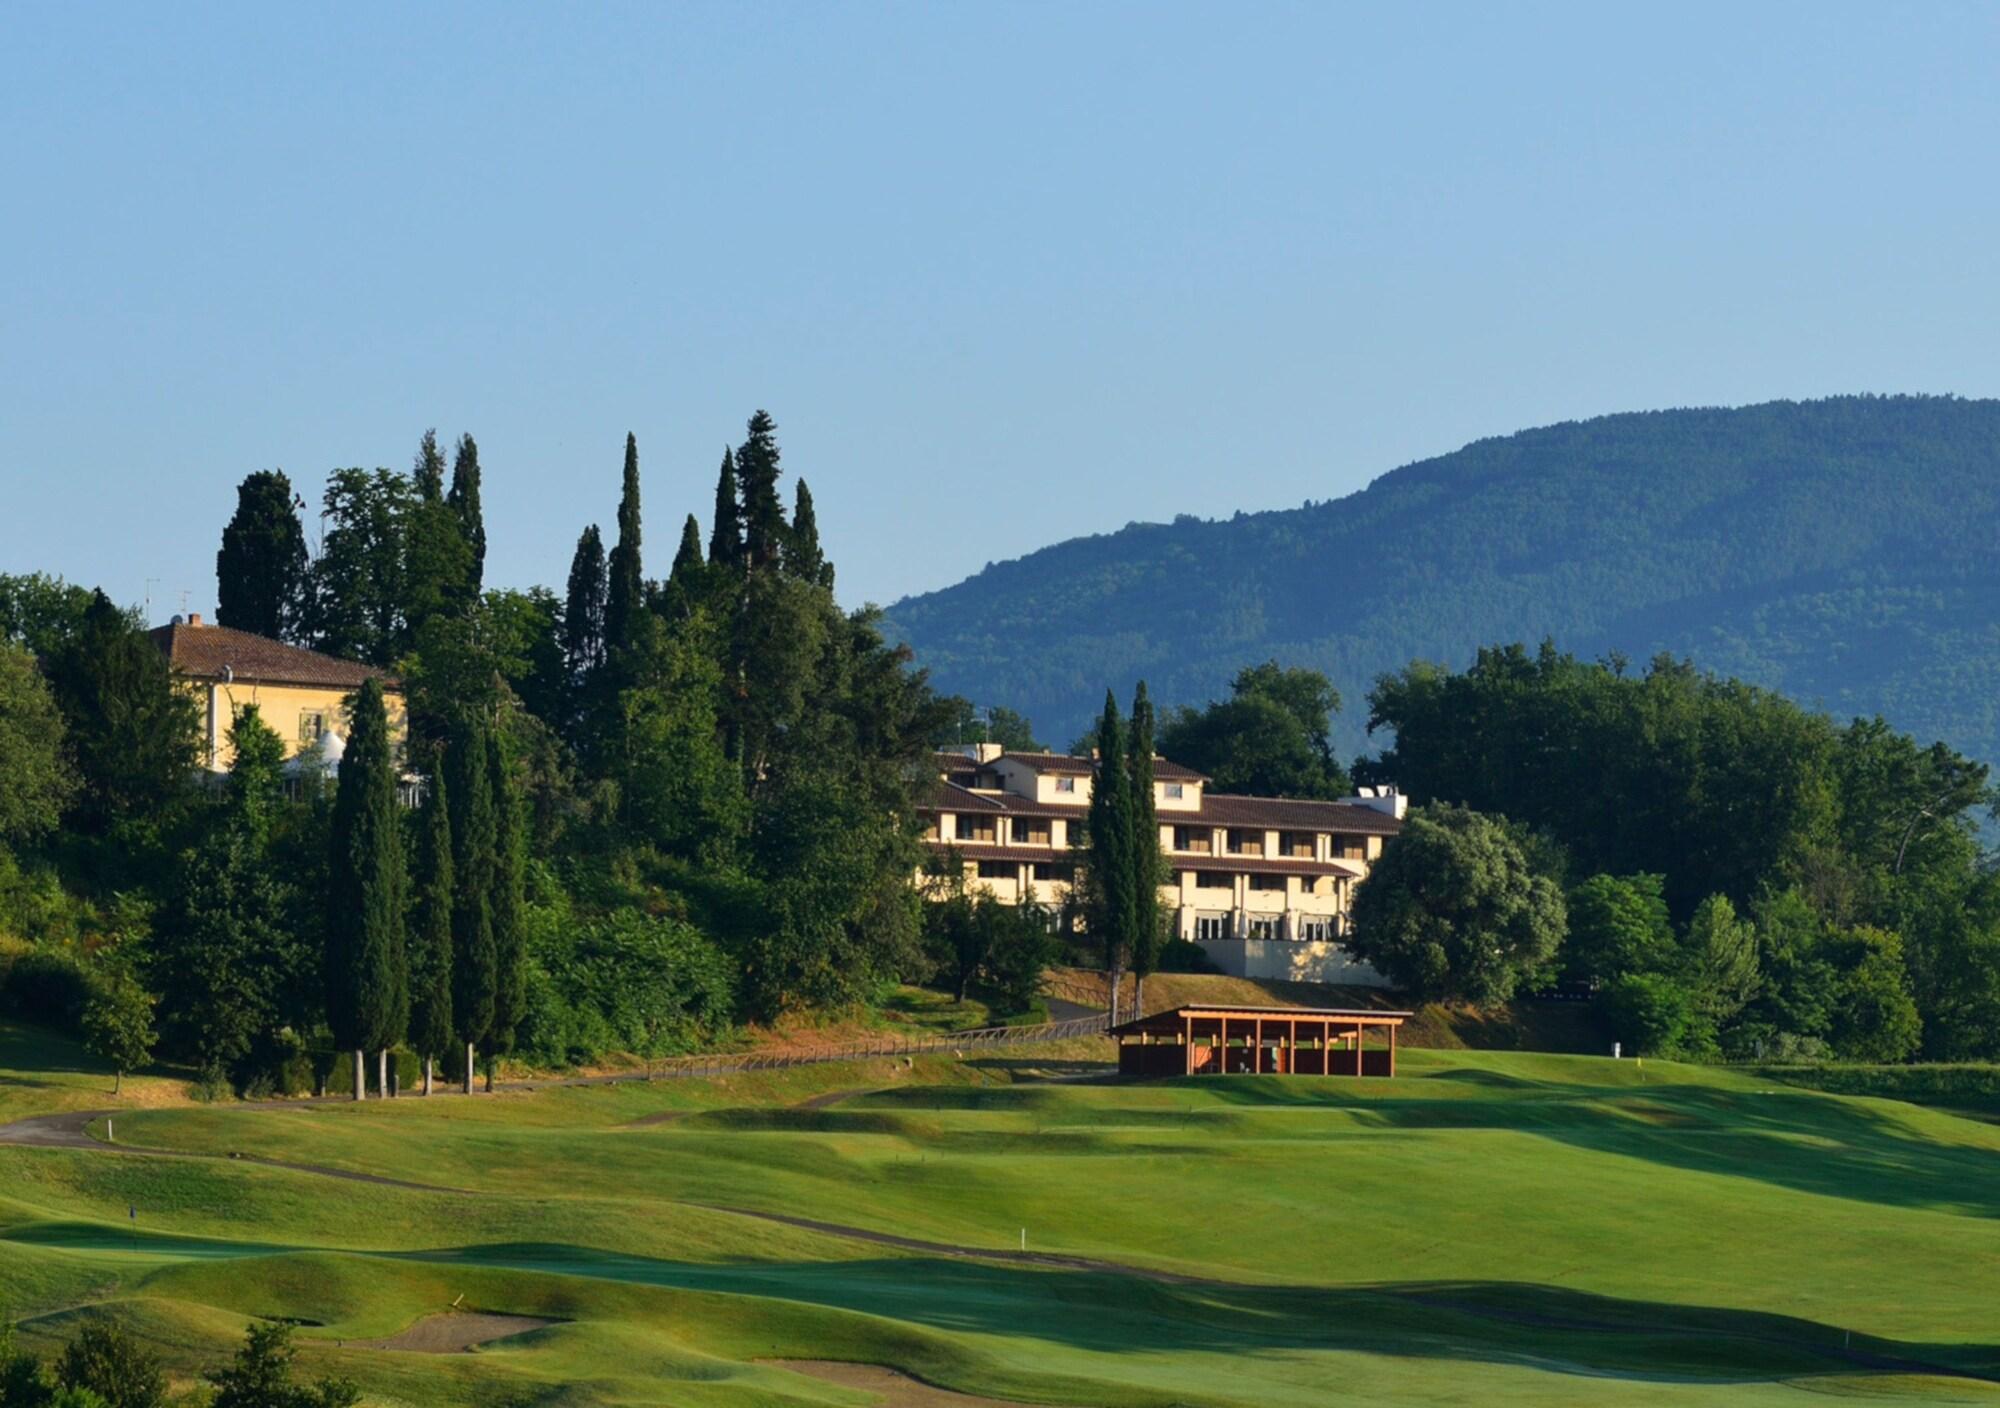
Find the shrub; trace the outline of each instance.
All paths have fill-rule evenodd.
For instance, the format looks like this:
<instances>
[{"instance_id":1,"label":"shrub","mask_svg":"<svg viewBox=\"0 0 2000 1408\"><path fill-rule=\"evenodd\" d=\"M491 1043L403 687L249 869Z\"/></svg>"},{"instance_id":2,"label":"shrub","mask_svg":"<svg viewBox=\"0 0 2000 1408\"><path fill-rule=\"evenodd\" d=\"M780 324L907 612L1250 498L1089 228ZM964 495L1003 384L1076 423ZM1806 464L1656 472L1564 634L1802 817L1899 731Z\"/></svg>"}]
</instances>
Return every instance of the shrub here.
<instances>
[{"instance_id":1,"label":"shrub","mask_svg":"<svg viewBox=\"0 0 2000 1408\"><path fill-rule=\"evenodd\" d=\"M0 986L0 1006L14 1016L77 1033L82 1015L93 995L91 976L76 957L64 949L39 948L16 957L5 973L4 986Z\"/></svg>"},{"instance_id":2,"label":"shrub","mask_svg":"<svg viewBox=\"0 0 2000 1408\"><path fill-rule=\"evenodd\" d=\"M1221 970L1198 944L1189 940L1174 939L1165 943L1160 952L1157 971L1165 973L1218 974Z\"/></svg>"},{"instance_id":3,"label":"shrub","mask_svg":"<svg viewBox=\"0 0 2000 1408\"><path fill-rule=\"evenodd\" d=\"M64 1351L56 1363L56 1378L66 1389L91 1391L109 1408L158 1408L166 1399L165 1379L159 1362L116 1325L103 1321L90 1321Z\"/></svg>"},{"instance_id":4,"label":"shrub","mask_svg":"<svg viewBox=\"0 0 2000 1408\"><path fill-rule=\"evenodd\" d=\"M1697 1022L1693 996L1685 985L1665 975L1640 973L1619 978L1604 989L1599 999L1608 1024L1616 1036L1637 1055L1681 1055L1696 1034Z\"/></svg>"}]
</instances>

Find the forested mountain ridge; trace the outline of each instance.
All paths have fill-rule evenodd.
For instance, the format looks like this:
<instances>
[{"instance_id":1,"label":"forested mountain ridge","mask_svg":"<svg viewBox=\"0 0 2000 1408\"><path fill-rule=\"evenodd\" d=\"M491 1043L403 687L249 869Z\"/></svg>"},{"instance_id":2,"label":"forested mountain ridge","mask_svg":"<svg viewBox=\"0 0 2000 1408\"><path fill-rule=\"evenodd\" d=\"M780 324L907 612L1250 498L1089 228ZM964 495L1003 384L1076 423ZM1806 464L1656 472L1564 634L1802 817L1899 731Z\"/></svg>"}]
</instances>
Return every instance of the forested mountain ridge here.
<instances>
[{"instance_id":1,"label":"forested mountain ridge","mask_svg":"<svg viewBox=\"0 0 2000 1408\"><path fill-rule=\"evenodd\" d=\"M1987 759L2000 758L2000 401L1921 396L1864 397L1621 414L1490 438L1392 472L1343 499L1213 521L1184 518L1061 543L889 608L890 632L908 641L941 688L1023 710L1048 737L1069 738L1086 726L1105 689L1145 677L1168 705L1220 697L1237 667L1268 657L1324 670L1348 699L1338 742L1349 752L1365 747L1363 694L1377 675L1420 657L1463 666L1479 644L1550 637L1581 655L1678 653L1702 667L1778 689L1839 716L1880 712L1898 727Z\"/></svg>"}]
</instances>

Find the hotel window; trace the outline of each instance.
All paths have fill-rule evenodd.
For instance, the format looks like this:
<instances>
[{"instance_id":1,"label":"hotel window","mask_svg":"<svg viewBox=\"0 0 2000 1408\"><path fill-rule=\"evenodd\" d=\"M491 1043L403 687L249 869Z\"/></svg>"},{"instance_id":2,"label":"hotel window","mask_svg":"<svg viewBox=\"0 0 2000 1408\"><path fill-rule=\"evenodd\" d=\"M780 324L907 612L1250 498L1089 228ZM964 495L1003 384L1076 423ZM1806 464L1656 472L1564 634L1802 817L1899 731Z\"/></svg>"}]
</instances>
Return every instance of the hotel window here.
<instances>
[{"instance_id":1,"label":"hotel window","mask_svg":"<svg viewBox=\"0 0 2000 1408\"><path fill-rule=\"evenodd\" d=\"M1229 872L1211 871L1197 871L1196 876L1196 887L1202 888L1233 889L1233 880Z\"/></svg>"},{"instance_id":2,"label":"hotel window","mask_svg":"<svg viewBox=\"0 0 2000 1408\"><path fill-rule=\"evenodd\" d=\"M1255 939L1277 939L1280 935L1280 920L1274 916L1269 917L1252 917L1248 923L1249 937Z\"/></svg>"},{"instance_id":3,"label":"hotel window","mask_svg":"<svg viewBox=\"0 0 2000 1408\"><path fill-rule=\"evenodd\" d=\"M1253 891L1282 892L1287 889L1287 877L1283 875L1265 874L1252 874L1249 880L1249 886Z\"/></svg>"},{"instance_id":4,"label":"hotel window","mask_svg":"<svg viewBox=\"0 0 2000 1408\"><path fill-rule=\"evenodd\" d=\"M1226 845L1228 853L1232 854L1257 856L1263 854L1264 842L1264 833L1260 830L1230 828L1226 834Z\"/></svg>"},{"instance_id":5,"label":"hotel window","mask_svg":"<svg viewBox=\"0 0 2000 1408\"><path fill-rule=\"evenodd\" d=\"M1298 937L1301 941L1312 942L1326 941L1330 936L1330 927L1326 918L1300 918L1297 924Z\"/></svg>"},{"instance_id":6,"label":"hotel window","mask_svg":"<svg viewBox=\"0 0 2000 1408\"><path fill-rule=\"evenodd\" d=\"M930 814L923 817L924 829L923 834L925 839L933 841L940 839L940 817L935 814Z\"/></svg>"},{"instance_id":7,"label":"hotel window","mask_svg":"<svg viewBox=\"0 0 2000 1408\"><path fill-rule=\"evenodd\" d=\"M961 815L958 820L958 840L977 842L992 844L995 840L996 834L995 821L991 818L970 818Z\"/></svg>"},{"instance_id":8,"label":"hotel window","mask_svg":"<svg viewBox=\"0 0 2000 1408\"><path fill-rule=\"evenodd\" d=\"M1279 843L1279 854L1290 857L1310 859L1314 856L1315 840L1313 832L1281 832Z\"/></svg>"},{"instance_id":9,"label":"hotel window","mask_svg":"<svg viewBox=\"0 0 2000 1408\"><path fill-rule=\"evenodd\" d=\"M1195 929L1195 938L1200 939L1222 939L1227 937L1228 919L1226 915L1212 914L1202 914L1196 916Z\"/></svg>"},{"instance_id":10,"label":"hotel window","mask_svg":"<svg viewBox=\"0 0 2000 1408\"><path fill-rule=\"evenodd\" d=\"M1178 826L1174 828L1174 850L1206 854L1212 850L1212 832L1208 827Z\"/></svg>"},{"instance_id":11,"label":"hotel window","mask_svg":"<svg viewBox=\"0 0 2000 1408\"><path fill-rule=\"evenodd\" d=\"M1332 851L1335 858L1348 859L1356 859L1365 858L1365 840L1359 836L1336 835L1333 839Z\"/></svg>"},{"instance_id":12,"label":"hotel window","mask_svg":"<svg viewBox=\"0 0 2000 1408\"><path fill-rule=\"evenodd\" d=\"M300 713L299 730L299 742L306 744L316 743L326 731L325 716L323 712L310 711Z\"/></svg>"},{"instance_id":13,"label":"hotel window","mask_svg":"<svg viewBox=\"0 0 2000 1408\"><path fill-rule=\"evenodd\" d=\"M1058 777L1055 782L1055 790L1059 793L1074 793L1076 789L1076 779L1072 777Z\"/></svg>"},{"instance_id":14,"label":"hotel window","mask_svg":"<svg viewBox=\"0 0 2000 1408\"><path fill-rule=\"evenodd\" d=\"M1044 881L1068 883L1073 877L1073 867L1067 864L1052 862L1034 862L1032 868L1033 878L1038 881Z\"/></svg>"},{"instance_id":15,"label":"hotel window","mask_svg":"<svg viewBox=\"0 0 2000 1408\"><path fill-rule=\"evenodd\" d=\"M1177 782L1164 783L1164 796L1169 799L1182 799L1185 794L1184 785Z\"/></svg>"},{"instance_id":16,"label":"hotel window","mask_svg":"<svg viewBox=\"0 0 2000 1408\"><path fill-rule=\"evenodd\" d=\"M1049 845L1051 836L1049 821L1032 821L1017 819L1011 822L1013 839L1018 844Z\"/></svg>"},{"instance_id":17,"label":"hotel window","mask_svg":"<svg viewBox=\"0 0 2000 1408\"><path fill-rule=\"evenodd\" d=\"M1011 862L986 860L978 863L978 878L990 880L1001 879L1011 880L1017 878L1017 866Z\"/></svg>"}]
</instances>

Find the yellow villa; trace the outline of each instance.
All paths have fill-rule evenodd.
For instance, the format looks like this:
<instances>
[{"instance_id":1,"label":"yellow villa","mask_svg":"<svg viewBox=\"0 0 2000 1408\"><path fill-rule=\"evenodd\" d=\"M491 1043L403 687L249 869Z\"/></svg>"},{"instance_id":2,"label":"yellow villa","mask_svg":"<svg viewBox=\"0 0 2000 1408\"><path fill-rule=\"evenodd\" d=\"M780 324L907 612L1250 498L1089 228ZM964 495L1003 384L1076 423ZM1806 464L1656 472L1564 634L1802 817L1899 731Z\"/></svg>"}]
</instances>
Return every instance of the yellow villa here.
<instances>
[{"instance_id":1,"label":"yellow villa","mask_svg":"<svg viewBox=\"0 0 2000 1408\"><path fill-rule=\"evenodd\" d=\"M1172 876L1159 895L1174 936L1197 943L1223 971L1240 976L1381 985L1385 981L1341 945L1353 890L1401 827L1407 800L1392 789L1369 789L1339 802L1213 794L1201 773L1164 759L1155 760L1154 787L1160 846ZM1095 759L1058 754L1014 753L984 744L936 754L938 776L921 808L927 839L940 853L956 853L970 885L984 888L1003 904L1036 903L1061 911L1074 878L1072 832L1087 816Z\"/></svg>"},{"instance_id":2,"label":"yellow villa","mask_svg":"<svg viewBox=\"0 0 2000 1408\"><path fill-rule=\"evenodd\" d=\"M250 633L205 622L196 612L148 633L184 686L196 694L203 706L203 763L212 772L227 772L235 763L228 733L237 714L250 705L258 706L262 720L284 741L288 759L317 746L330 763L337 759L346 734L348 699L368 678L380 679L384 685L392 739L400 755L407 725L401 684L383 671Z\"/></svg>"}]
</instances>

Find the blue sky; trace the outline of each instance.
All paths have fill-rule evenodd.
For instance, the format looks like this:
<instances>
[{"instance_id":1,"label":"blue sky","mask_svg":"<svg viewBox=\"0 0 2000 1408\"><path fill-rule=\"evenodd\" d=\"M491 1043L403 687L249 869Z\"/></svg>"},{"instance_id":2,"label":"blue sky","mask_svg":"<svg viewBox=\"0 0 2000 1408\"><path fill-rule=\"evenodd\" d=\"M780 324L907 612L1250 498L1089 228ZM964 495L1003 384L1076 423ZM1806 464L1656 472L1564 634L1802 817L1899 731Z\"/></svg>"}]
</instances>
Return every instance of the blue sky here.
<instances>
[{"instance_id":1,"label":"blue sky","mask_svg":"<svg viewBox=\"0 0 2000 1408\"><path fill-rule=\"evenodd\" d=\"M716 459L760 404L777 416L789 467L811 482L845 601L894 600L1060 538L1188 512L1206 516L1339 496L1400 463L1534 424L1619 410L1865 391L2000 392L1999 10L1975 6L1780 5L1351 7L1263 5L16 6L7 13L0 62L0 572L44 568L168 610L212 607L214 546L243 473L282 466L313 501L334 465L407 465L423 429L477 434L486 470L490 581L560 584L581 526L611 520L624 433L638 433L652 570L663 570L686 511L706 513Z\"/></svg>"}]
</instances>

